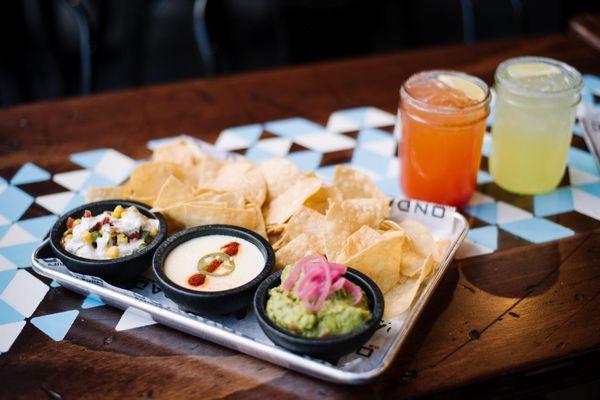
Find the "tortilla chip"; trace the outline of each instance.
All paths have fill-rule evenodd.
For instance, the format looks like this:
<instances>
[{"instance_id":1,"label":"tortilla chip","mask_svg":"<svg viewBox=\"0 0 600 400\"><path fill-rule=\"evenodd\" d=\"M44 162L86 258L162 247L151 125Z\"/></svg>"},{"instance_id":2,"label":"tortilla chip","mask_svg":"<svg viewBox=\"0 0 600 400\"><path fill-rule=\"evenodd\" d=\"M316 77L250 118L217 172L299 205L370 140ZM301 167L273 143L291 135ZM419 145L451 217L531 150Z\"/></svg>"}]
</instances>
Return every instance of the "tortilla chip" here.
<instances>
[{"instance_id":1,"label":"tortilla chip","mask_svg":"<svg viewBox=\"0 0 600 400\"><path fill-rule=\"evenodd\" d=\"M182 138L183 139L178 139L156 147L153 151L152 160L158 162L172 162L187 167L192 167L199 164L201 160L207 157L197 144L188 139Z\"/></svg>"},{"instance_id":2,"label":"tortilla chip","mask_svg":"<svg viewBox=\"0 0 600 400\"><path fill-rule=\"evenodd\" d=\"M380 223L379 228L380 229L384 231L394 230L399 231L404 231L404 230L399 224L392 220L386 219Z\"/></svg>"},{"instance_id":3,"label":"tortilla chip","mask_svg":"<svg viewBox=\"0 0 600 400\"><path fill-rule=\"evenodd\" d=\"M395 286L400 277L400 266L402 255L402 248L404 243L405 237L404 233L391 231L380 236L380 240L348 259L342 261L343 264L356 269L370 277L379 287L384 294Z\"/></svg>"},{"instance_id":4,"label":"tortilla chip","mask_svg":"<svg viewBox=\"0 0 600 400\"><path fill-rule=\"evenodd\" d=\"M212 224L226 224L244 227L252 230L256 228L257 223L255 210L249 209L234 209L202 204L189 204L185 203L172 206L161 211L161 213L179 226L184 228Z\"/></svg>"},{"instance_id":5,"label":"tortilla chip","mask_svg":"<svg viewBox=\"0 0 600 400\"><path fill-rule=\"evenodd\" d=\"M253 204L251 204L247 207L249 208L254 212L255 216L255 223L253 230L257 233L265 238L268 238L267 234L263 215L261 209L257 206Z\"/></svg>"},{"instance_id":6,"label":"tortilla chip","mask_svg":"<svg viewBox=\"0 0 600 400\"><path fill-rule=\"evenodd\" d=\"M154 208L159 209L168 207L175 203L188 202L192 200L193 196L191 188L174 176L170 176L162 186L154 203Z\"/></svg>"},{"instance_id":7,"label":"tortilla chip","mask_svg":"<svg viewBox=\"0 0 600 400\"><path fill-rule=\"evenodd\" d=\"M269 200L273 200L283 193L292 186L294 182L302 177L303 173L295 164L288 160L283 158L273 158L261 164L259 168L263 175L267 187Z\"/></svg>"},{"instance_id":8,"label":"tortilla chip","mask_svg":"<svg viewBox=\"0 0 600 400\"><path fill-rule=\"evenodd\" d=\"M226 203L228 208L244 208L246 201L244 195L240 192L222 192L207 190L199 193L194 196L192 201L207 201L222 202Z\"/></svg>"},{"instance_id":9,"label":"tortilla chip","mask_svg":"<svg viewBox=\"0 0 600 400\"><path fill-rule=\"evenodd\" d=\"M341 194L337 187L333 186L322 186L318 191L305 201L304 205L317 211L320 213L325 214L332 203L336 201L342 201L343 199Z\"/></svg>"},{"instance_id":10,"label":"tortilla chip","mask_svg":"<svg viewBox=\"0 0 600 400\"><path fill-rule=\"evenodd\" d=\"M339 189L344 199L367 198L379 198L389 200L389 198L383 194L375 184L371 178L355 169L346 166L338 165L335 169L333 184L335 186Z\"/></svg>"},{"instance_id":11,"label":"tortilla chip","mask_svg":"<svg viewBox=\"0 0 600 400\"><path fill-rule=\"evenodd\" d=\"M383 219L389 215L390 211L389 202L384 199L352 199L333 203L326 214L325 235L325 242L327 258L334 261L338 261L338 256L347 238L364 225L374 228L378 226Z\"/></svg>"},{"instance_id":12,"label":"tortilla chip","mask_svg":"<svg viewBox=\"0 0 600 400\"><path fill-rule=\"evenodd\" d=\"M389 292L385 294L384 299L385 306L384 313L384 318L388 319L399 316L409 308L417 294L422 282L432 272L432 267L435 263L431 255L424 259L419 278L410 278L392 288Z\"/></svg>"},{"instance_id":13,"label":"tortilla chip","mask_svg":"<svg viewBox=\"0 0 600 400\"><path fill-rule=\"evenodd\" d=\"M258 168L248 161L240 161L225 164L219 169L215 178L206 188L221 191L226 191L241 192L247 200L261 207L265 200L267 188L262 174Z\"/></svg>"},{"instance_id":14,"label":"tortilla chip","mask_svg":"<svg viewBox=\"0 0 600 400\"><path fill-rule=\"evenodd\" d=\"M267 225L277 225L285 223L290 217L302 207L303 203L321 188L322 183L318 178L309 177L298 180L288 189L268 204L265 214L265 221Z\"/></svg>"},{"instance_id":15,"label":"tortilla chip","mask_svg":"<svg viewBox=\"0 0 600 400\"><path fill-rule=\"evenodd\" d=\"M165 183L170 176L174 176L180 180L186 183L186 177L179 165L168 162L146 162L148 163L143 163L133 170L131 174L131 185L134 195L140 197L156 197L164 183Z\"/></svg>"},{"instance_id":16,"label":"tortilla chip","mask_svg":"<svg viewBox=\"0 0 600 400\"><path fill-rule=\"evenodd\" d=\"M310 236L306 234L301 234L279 249L276 253L276 267L279 269L283 268L288 265L293 265L306 256L318 253L318 250Z\"/></svg>"},{"instance_id":17,"label":"tortilla chip","mask_svg":"<svg viewBox=\"0 0 600 400\"><path fill-rule=\"evenodd\" d=\"M366 225L364 225L350 236L346 240L338 257L339 260L346 260L357 254L368 247L373 245L380 240L382 235L380 233Z\"/></svg>"},{"instance_id":18,"label":"tortilla chip","mask_svg":"<svg viewBox=\"0 0 600 400\"><path fill-rule=\"evenodd\" d=\"M86 194L85 201L88 202L92 202L104 200L125 199L129 199L131 196L131 188L127 186L119 186L115 187L89 187Z\"/></svg>"},{"instance_id":19,"label":"tortilla chip","mask_svg":"<svg viewBox=\"0 0 600 400\"><path fill-rule=\"evenodd\" d=\"M431 232L427 227L420 223L412 220L404 220L399 225L403 228L410 239L416 251L423 256L426 256L430 254L437 254L438 251L436 242Z\"/></svg>"},{"instance_id":20,"label":"tortilla chip","mask_svg":"<svg viewBox=\"0 0 600 400\"><path fill-rule=\"evenodd\" d=\"M325 250L323 234L323 227L325 223L325 216L309 208L303 206L292 216L286 225L281 238L273 245L274 249L282 248L288 242L302 234L306 234L310 236L310 239L314 241L319 254L323 254Z\"/></svg>"}]
</instances>

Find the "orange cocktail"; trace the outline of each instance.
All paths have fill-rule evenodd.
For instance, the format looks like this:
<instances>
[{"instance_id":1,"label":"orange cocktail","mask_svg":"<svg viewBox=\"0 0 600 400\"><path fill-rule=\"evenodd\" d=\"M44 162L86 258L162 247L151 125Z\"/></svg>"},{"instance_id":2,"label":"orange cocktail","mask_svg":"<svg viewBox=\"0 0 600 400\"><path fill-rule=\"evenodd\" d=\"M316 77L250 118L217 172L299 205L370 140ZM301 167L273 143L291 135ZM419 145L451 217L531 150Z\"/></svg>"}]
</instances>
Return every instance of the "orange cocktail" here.
<instances>
[{"instance_id":1,"label":"orange cocktail","mask_svg":"<svg viewBox=\"0 0 600 400\"><path fill-rule=\"evenodd\" d=\"M489 113L489 89L483 81L470 75L452 71L428 71L413 75L403 85L400 92L400 112L402 124L401 130L402 136L399 148L399 155L401 159L401 184L404 193L407 197L459 207L466 205L474 190L481 158L482 143L487 117Z\"/></svg>"}]
</instances>

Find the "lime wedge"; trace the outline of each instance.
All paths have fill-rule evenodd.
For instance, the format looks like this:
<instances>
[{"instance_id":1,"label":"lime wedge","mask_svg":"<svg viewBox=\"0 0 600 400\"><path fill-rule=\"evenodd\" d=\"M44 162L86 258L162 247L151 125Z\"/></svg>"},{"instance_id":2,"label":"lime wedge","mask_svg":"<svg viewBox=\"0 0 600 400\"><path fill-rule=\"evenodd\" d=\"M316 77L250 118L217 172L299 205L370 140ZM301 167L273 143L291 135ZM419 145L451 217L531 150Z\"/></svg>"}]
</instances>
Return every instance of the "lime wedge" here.
<instances>
[{"instance_id":1,"label":"lime wedge","mask_svg":"<svg viewBox=\"0 0 600 400\"><path fill-rule=\"evenodd\" d=\"M462 92L468 97L473 100L482 101L485 97L485 92L480 86L473 82L455 75L447 75L441 74L437 76L437 79L452 88L458 90Z\"/></svg>"},{"instance_id":2,"label":"lime wedge","mask_svg":"<svg viewBox=\"0 0 600 400\"><path fill-rule=\"evenodd\" d=\"M516 79L547 76L555 75L561 73L561 70L557 67L553 65L542 63L519 63L507 66L507 72L510 77Z\"/></svg>"}]
</instances>

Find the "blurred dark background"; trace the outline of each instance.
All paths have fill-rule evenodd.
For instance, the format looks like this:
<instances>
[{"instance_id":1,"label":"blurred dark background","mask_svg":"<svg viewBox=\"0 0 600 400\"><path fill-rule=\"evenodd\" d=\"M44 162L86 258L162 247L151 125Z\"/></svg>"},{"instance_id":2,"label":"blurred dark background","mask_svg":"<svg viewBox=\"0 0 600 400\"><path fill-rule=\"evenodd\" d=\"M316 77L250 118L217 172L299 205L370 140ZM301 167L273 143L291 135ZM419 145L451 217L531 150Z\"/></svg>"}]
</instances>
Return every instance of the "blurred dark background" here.
<instances>
[{"instance_id":1,"label":"blurred dark background","mask_svg":"<svg viewBox=\"0 0 600 400\"><path fill-rule=\"evenodd\" d=\"M78 0L5 0L0 3L0 106L178 80L410 48L450 43L470 42L516 35L530 35L564 32L570 17L584 11L600 10L599 0Z\"/></svg>"}]
</instances>

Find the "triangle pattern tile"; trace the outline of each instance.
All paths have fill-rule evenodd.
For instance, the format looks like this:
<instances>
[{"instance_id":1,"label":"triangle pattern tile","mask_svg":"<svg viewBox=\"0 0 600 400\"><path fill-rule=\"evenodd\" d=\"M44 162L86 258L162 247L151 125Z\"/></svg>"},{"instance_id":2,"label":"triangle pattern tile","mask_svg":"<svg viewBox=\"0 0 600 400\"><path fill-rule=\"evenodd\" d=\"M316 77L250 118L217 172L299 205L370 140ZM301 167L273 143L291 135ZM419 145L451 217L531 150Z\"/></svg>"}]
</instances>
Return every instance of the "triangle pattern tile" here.
<instances>
[{"instance_id":1,"label":"triangle pattern tile","mask_svg":"<svg viewBox=\"0 0 600 400\"><path fill-rule=\"evenodd\" d=\"M19 185L40 182L42 182L50 179L51 175L50 173L33 163L29 162L21 167L16 173L11 180L11 185Z\"/></svg>"},{"instance_id":2,"label":"triangle pattern tile","mask_svg":"<svg viewBox=\"0 0 600 400\"><path fill-rule=\"evenodd\" d=\"M35 199L36 203L43 207L54 214L60 215L67 211L69 205L76 195L76 193L72 192L62 192L53 194L40 196Z\"/></svg>"},{"instance_id":3,"label":"triangle pattern tile","mask_svg":"<svg viewBox=\"0 0 600 400\"><path fill-rule=\"evenodd\" d=\"M0 325L22 321L25 317L22 315L10 305L1 299L0 300Z\"/></svg>"},{"instance_id":4,"label":"triangle pattern tile","mask_svg":"<svg viewBox=\"0 0 600 400\"><path fill-rule=\"evenodd\" d=\"M291 153L286 156L287 159L291 161L303 171L305 172L314 171L319 165L321 161L322 157L322 153L311 151L298 151L300 152Z\"/></svg>"},{"instance_id":5,"label":"triangle pattern tile","mask_svg":"<svg viewBox=\"0 0 600 400\"><path fill-rule=\"evenodd\" d=\"M70 310L37 317L31 319L31 323L48 336L56 341L60 341L64 339L79 313L79 310Z\"/></svg>"},{"instance_id":6,"label":"triangle pattern tile","mask_svg":"<svg viewBox=\"0 0 600 400\"><path fill-rule=\"evenodd\" d=\"M18 220L29 207L33 201L33 197L16 187L12 186L7 186L0 194L0 214L6 218L7 220L14 221Z\"/></svg>"},{"instance_id":7,"label":"triangle pattern tile","mask_svg":"<svg viewBox=\"0 0 600 400\"><path fill-rule=\"evenodd\" d=\"M13 270L17 268L17 266L12 262L4 257L5 256L0 255L0 273L2 273L4 271Z\"/></svg>"},{"instance_id":8,"label":"triangle pattern tile","mask_svg":"<svg viewBox=\"0 0 600 400\"><path fill-rule=\"evenodd\" d=\"M113 149L108 149L102 156L98 162L93 168L94 172L104 177L114 184L120 184L128 178L136 163L133 159Z\"/></svg>"},{"instance_id":9,"label":"triangle pattern tile","mask_svg":"<svg viewBox=\"0 0 600 400\"><path fill-rule=\"evenodd\" d=\"M365 123L368 111L368 107L356 107L358 108L347 109L338 111L335 113L341 115L345 118L352 121L360 128L365 127Z\"/></svg>"},{"instance_id":10,"label":"triangle pattern tile","mask_svg":"<svg viewBox=\"0 0 600 400\"><path fill-rule=\"evenodd\" d=\"M15 276L18 270L14 269L12 270L6 270L0 271L0 295L4 290L9 284Z\"/></svg>"},{"instance_id":11,"label":"triangle pattern tile","mask_svg":"<svg viewBox=\"0 0 600 400\"><path fill-rule=\"evenodd\" d=\"M496 224L503 224L532 218L534 216L532 214L526 211L500 200L497 204L497 217Z\"/></svg>"},{"instance_id":12,"label":"triangle pattern tile","mask_svg":"<svg viewBox=\"0 0 600 400\"><path fill-rule=\"evenodd\" d=\"M31 266L31 255L37 246L39 245L40 241L34 242L21 244L5 247L0 248L0 256L19 268L25 268Z\"/></svg>"},{"instance_id":13,"label":"triangle pattern tile","mask_svg":"<svg viewBox=\"0 0 600 400\"><path fill-rule=\"evenodd\" d=\"M484 184L493 182L493 178L488 172L481 170L477 172L477 184L481 185Z\"/></svg>"},{"instance_id":14,"label":"triangle pattern tile","mask_svg":"<svg viewBox=\"0 0 600 400\"><path fill-rule=\"evenodd\" d=\"M390 157L388 163L388 168L386 173L386 177L399 179L400 175L400 161L398 157Z\"/></svg>"},{"instance_id":15,"label":"triangle pattern tile","mask_svg":"<svg viewBox=\"0 0 600 400\"><path fill-rule=\"evenodd\" d=\"M109 179L102 175L96 172L92 172L84 184L80 191L85 192L90 186L97 187L110 187L115 186L116 182L113 180Z\"/></svg>"},{"instance_id":16,"label":"triangle pattern tile","mask_svg":"<svg viewBox=\"0 0 600 400\"><path fill-rule=\"evenodd\" d=\"M86 309L102 306L106 304L106 303L102 301L98 295L94 294L89 294L84 300L81 305L81 308Z\"/></svg>"},{"instance_id":17,"label":"triangle pattern tile","mask_svg":"<svg viewBox=\"0 0 600 400\"><path fill-rule=\"evenodd\" d=\"M494 202L486 202L484 203L480 203L473 206L464 207L463 211L468 214L477 218L490 224L496 224L498 217L498 205Z\"/></svg>"},{"instance_id":18,"label":"triangle pattern tile","mask_svg":"<svg viewBox=\"0 0 600 400\"><path fill-rule=\"evenodd\" d=\"M492 138L491 134L485 132L482 144L482 155L488 157L489 157L491 152Z\"/></svg>"},{"instance_id":19,"label":"triangle pattern tile","mask_svg":"<svg viewBox=\"0 0 600 400\"><path fill-rule=\"evenodd\" d=\"M246 151L245 156L250 160L259 163L273 158L278 156L268 151L255 146L250 148Z\"/></svg>"},{"instance_id":20,"label":"triangle pattern tile","mask_svg":"<svg viewBox=\"0 0 600 400\"><path fill-rule=\"evenodd\" d=\"M0 248L12 246L21 244L26 243L36 242L38 239L26 230L21 227L17 222L10 227L0 240Z\"/></svg>"},{"instance_id":21,"label":"triangle pattern tile","mask_svg":"<svg viewBox=\"0 0 600 400\"><path fill-rule=\"evenodd\" d=\"M503 224L500 225L500 228L514 235L531 242L536 243L541 243L555 240L574 235L572 230L545 219L536 217L536 218L525 219Z\"/></svg>"},{"instance_id":22,"label":"triangle pattern tile","mask_svg":"<svg viewBox=\"0 0 600 400\"><path fill-rule=\"evenodd\" d=\"M82 169L80 170L71 171L57 174L53 175L53 180L60 185L71 191L78 191L82 190L85 184L93 172L90 170Z\"/></svg>"},{"instance_id":23,"label":"triangle pattern tile","mask_svg":"<svg viewBox=\"0 0 600 400\"><path fill-rule=\"evenodd\" d=\"M346 117L338 112L335 112L330 115L327 125L327 130L330 132L335 132L339 133L346 132L355 131L360 129L360 125L356 122Z\"/></svg>"},{"instance_id":24,"label":"triangle pattern tile","mask_svg":"<svg viewBox=\"0 0 600 400\"><path fill-rule=\"evenodd\" d=\"M226 150L230 146L226 146L228 141L231 144L236 143L242 146L237 148L241 148L248 147L257 141L263 132L263 126L260 124L249 124L251 125L246 125L229 128L221 132L215 144L218 148ZM221 139L222 136L226 139Z\"/></svg>"},{"instance_id":25,"label":"triangle pattern tile","mask_svg":"<svg viewBox=\"0 0 600 400\"><path fill-rule=\"evenodd\" d=\"M534 206L534 212L536 216L547 216L572 211L574 206L573 203L572 193L570 188L561 188L545 194L533 196Z\"/></svg>"},{"instance_id":26,"label":"triangle pattern tile","mask_svg":"<svg viewBox=\"0 0 600 400\"><path fill-rule=\"evenodd\" d=\"M595 196L590 195L588 192L583 191L573 187L572 191L574 210L581 214L585 215L596 220L600 220L600 198Z\"/></svg>"},{"instance_id":27,"label":"triangle pattern tile","mask_svg":"<svg viewBox=\"0 0 600 400\"><path fill-rule=\"evenodd\" d=\"M132 329L145 326L151 325L156 323L147 312L136 309L132 307L128 307L123 314L115 328L116 331L120 331Z\"/></svg>"},{"instance_id":28,"label":"triangle pattern tile","mask_svg":"<svg viewBox=\"0 0 600 400\"><path fill-rule=\"evenodd\" d=\"M460 247L457 251L455 258L459 260L477 256L494 253L494 250L473 242L467 239L465 239Z\"/></svg>"},{"instance_id":29,"label":"triangle pattern tile","mask_svg":"<svg viewBox=\"0 0 600 400\"><path fill-rule=\"evenodd\" d=\"M498 227L493 225L478 228L474 228L469 231L467 238L472 242L482 246L493 251L496 251L498 247Z\"/></svg>"},{"instance_id":30,"label":"triangle pattern tile","mask_svg":"<svg viewBox=\"0 0 600 400\"><path fill-rule=\"evenodd\" d=\"M600 182L596 182L594 183L590 183L582 185L578 185L577 188L590 194L597 197L600 197Z\"/></svg>"},{"instance_id":31,"label":"triangle pattern tile","mask_svg":"<svg viewBox=\"0 0 600 400\"><path fill-rule=\"evenodd\" d=\"M385 131L380 129L372 128L366 128L360 130L358 134L357 141L358 145L361 146L365 145L370 142L374 142L382 140L391 140L395 141L392 135Z\"/></svg>"},{"instance_id":32,"label":"triangle pattern tile","mask_svg":"<svg viewBox=\"0 0 600 400\"><path fill-rule=\"evenodd\" d=\"M395 115L374 107L368 107L364 119L363 125L369 127L378 127L389 126L394 125L396 119Z\"/></svg>"},{"instance_id":33,"label":"triangle pattern tile","mask_svg":"<svg viewBox=\"0 0 600 400\"><path fill-rule=\"evenodd\" d=\"M226 130L221 132L216 142L215 141L215 146L220 149L225 151L229 151L248 148L251 144L251 142L245 138L235 135L228 130Z\"/></svg>"},{"instance_id":34,"label":"triangle pattern tile","mask_svg":"<svg viewBox=\"0 0 600 400\"><path fill-rule=\"evenodd\" d=\"M30 317L43 299L50 288L37 278L25 270L20 269L16 274L0 295L0 299L8 304L20 313L26 317Z\"/></svg>"},{"instance_id":35,"label":"triangle pattern tile","mask_svg":"<svg viewBox=\"0 0 600 400\"><path fill-rule=\"evenodd\" d=\"M16 322L5 324L0 325L0 353L8 352L20 334L24 327L27 321L19 321Z\"/></svg>"},{"instance_id":36,"label":"triangle pattern tile","mask_svg":"<svg viewBox=\"0 0 600 400\"><path fill-rule=\"evenodd\" d=\"M87 151L83 152L75 153L70 156L70 160L74 163L83 167L87 169L93 169L101 160L108 150L109 149L98 149L96 150Z\"/></svg>"},{"instance_id":37,"label":"triangle pattern tile","mask_svg":"<svg viewBox=\"0 0 600 400\"><path fill-rule=\"evenodd\" d=\"M594 161L593 156L589 153L580 149L574 147L570 147L569 151L567 164L578 169L594 176L600 176L600 172Z\"/></svg>"},{"instance_id":38,"label":"triangle pattern tile","mask_svg":"<svg viewBox=\"0 0 600 400\"><path fill-rule=\"evenodd\" d=\"M380 190L385 194L392 197L399 197L404 196L400 187L398 178L392 177L393 178L388 178L377 180L376 179L375 183Z\"/></svg>"},{"instance_id":39,"label":"triangle pattern tile","mask_svg":"<svg viewBox=\"0 0 600 400\"><path fill-rule=\"evenodd\" d=\"M259 140L251 149L260 149L260 151L266 152L273 155L279 157L284 156L288 153L292 143L291 139L284 137L274 137L276 138L263 139Z\"/></svg>"},{"instance_id":40,"label":"triangle pattern tile","mask_svg":"<svg viewBox=\"0 0 600 400\"><path fill-rule=\"evenodd\" d=\"M293 118L278 120L265 123L265 129L279 136L293 138L299 135L324 132L325 128L322 126L304 118L295 117Z\"/></svg>"},{"instance_id":41,"label":"triangle pattern tile","mask_svg":"<svg viewBox=\"0 0 600 400\"><path fill-rule=\"evenodd\" d=\"M568 167L569 173L569 177L571 185L580 185L597 182L600 182L600 176L588 173L571 166L572 167Z\"/></svg>"},{"instance_id":42,"label":"triangle pattern tile","mask_svg":"<svg viewBox=\"0 0 600 400\"><path fill-rule=\"evenodd\" d=\"M352 156L351 166L362 170L366 170L371 172L378 178L386 176L388 167L388 159L381 157L381 155L369 150L362 147L357 147Z\"/></svg>"},{"instance_id":43,"label":"triangle pattern tile","mask_svg":"<svg viewBox=\"0 0 600 400\"><path fill-rule=\"evenodd\" d=\"M469 201L469 206L474 206L479 204L490 203L495 201L493 197L482 193L478 191L475 191Z\"/></svg>"},{"instance_id":44,"label":"triangle pattern tile","mask_svg":"<svg viewBox=\"0 0 600 400\"><path fill-rule=\"evenodd\" d=\"M18 221L16 224L35 237L41 239L47 234L54 224L58 219L58 217L54 215L48 215L46 216L39 217Z\"/></svg>"},{"instance_id":45,"label":"triangle pattern tile","mask_svg":"<svg viewBox=\"0 0 600 400\"><path fill-rule=\"evenodd\" d=\"M354 139L337 133L327 132L318 133L302 134L294 137L294 142L299 144L308 149L319 152L324 153L346 150L352 149L355 145Z\"/></svg>"}]
</instances>

